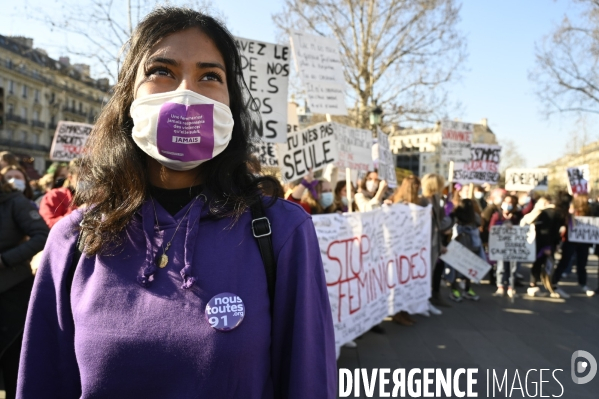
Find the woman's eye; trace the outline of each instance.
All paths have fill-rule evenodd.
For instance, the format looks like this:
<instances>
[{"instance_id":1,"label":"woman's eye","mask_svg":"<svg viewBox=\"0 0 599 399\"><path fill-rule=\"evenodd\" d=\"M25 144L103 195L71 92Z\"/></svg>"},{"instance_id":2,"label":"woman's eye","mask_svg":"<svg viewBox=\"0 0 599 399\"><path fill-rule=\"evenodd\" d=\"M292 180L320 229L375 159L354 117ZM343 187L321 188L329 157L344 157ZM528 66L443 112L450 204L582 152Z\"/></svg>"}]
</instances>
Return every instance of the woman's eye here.
<instances>
[{"instance_id":1,"label":"woman's eye","mask_svg":"<svg viewBox=\"0 0 599 399\"><path fill-rule=\"evenodd\" d=\"M221 75L216 72L209 72L200 79L203 81L215 81L222 82L223 80Z\"/></svg>"},{"instance_id":2,"label":"woman's eye","mask_svg":"<svg viewBox=\"0 0 599 399\"><path fill-rule=\"evenodd\" d=\"M165 67L154 67L156 68L152 68L147 71L146 76L152 76L150 75L161 76L170 76L172 75L169 69Z\"/></svg>"}]
</instances>

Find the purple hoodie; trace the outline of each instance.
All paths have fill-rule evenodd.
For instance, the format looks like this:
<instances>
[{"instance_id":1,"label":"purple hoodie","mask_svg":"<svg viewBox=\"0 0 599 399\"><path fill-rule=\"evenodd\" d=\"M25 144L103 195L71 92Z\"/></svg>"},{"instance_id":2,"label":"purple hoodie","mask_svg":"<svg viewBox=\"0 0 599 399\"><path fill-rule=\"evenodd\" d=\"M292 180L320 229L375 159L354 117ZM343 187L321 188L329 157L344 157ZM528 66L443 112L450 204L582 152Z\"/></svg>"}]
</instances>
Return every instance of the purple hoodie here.
<instances>
[{"instance_id":1,"label":"purple hoodie","mask_svg":"<svg viewBox=\"0 0 599 399\"><path fill-rule=\"evenodd\" d=\"M168 252L169 264L163 269L151 266L173 234L187 207L173 217L156 202L160 232L156 231L151 201L147 201L128 225L123 235L123 246L109 256L81 257L74 275L70 295L65 284L77 238L74 229L82 218L79 210L57 224L51 231L37 275L28 313L19 374L18 398L142 398L146 399L237 398L334 398L336 394L336 369L333 324L319 247L312 220L300 206L286 201L279 201L265 211L272 225L274 254L277 261L277 279L272 322L264 267L256 240L252 234L249 210L234 225L230 218L218 219L211 217L202 197L190 210L187 221L183 221ZM213 329L205 318L206 303L214 296L226 292L239 296L245 305L245 318L237 328L224 333Z\"/></svg>"}]
</instances>

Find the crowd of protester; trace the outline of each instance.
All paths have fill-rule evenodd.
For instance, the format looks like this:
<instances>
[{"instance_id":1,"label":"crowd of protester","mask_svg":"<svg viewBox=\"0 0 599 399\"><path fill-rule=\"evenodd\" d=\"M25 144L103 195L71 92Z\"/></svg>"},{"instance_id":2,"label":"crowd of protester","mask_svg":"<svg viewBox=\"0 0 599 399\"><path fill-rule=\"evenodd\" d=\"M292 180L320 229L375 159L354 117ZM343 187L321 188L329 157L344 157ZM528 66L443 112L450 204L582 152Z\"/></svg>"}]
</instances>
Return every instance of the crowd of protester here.
<instances>
[{"instance_id":1,"label":"crowd of protester","mask_svg":"<svg viewBox=\"0 0 599 399\"><path fill-rule=\"evenodd\" d=\"M431 265L432 295L425 316L443 314L439 308L452 306L465 300L480 301L480 296L475 292L471 280L443 262L440 257L447 250L450 240L456 240L493 266L486 280L497 286L494 296L516 297L517 286L527 286L526 295L568 298L568 294L559 287L559 283L575 265L581 292L590 297L599 293L588 286L586 268L589 254L593 249L590 244L573 243L568 240L568 229L574 216L599 216L599 205L586 195L571 196L565 192L559 192L555 195L541 195L537 193L509 193L501 189L452 183L448 184L442 176L430 173L422 177L408 176L394 190L373 170L358 179L357 187L347 185L345 179L335 182L331 182L310 172L298 183L285 185L268 194L299 204L310 215L320 214L371 211L384 206L397 203L431 206ZM53 163L39 180L31 180L17 158L9 152L1 152L0 160L0 272L5 271L0 279L1 320L3 324L0 334L0 367L10 396L16 383L20 347L27 306L34 279L29 264L32 258L43 249L49 230L61 219L77 208L73 201L76 190L85 190L78 180L79 160L63 163ZM536 234L536 259L532 265L529 283L523 283L519 262L488 261L489 230L495 225L534 226ZM404 326L414 326L416 319L403 310L392 317L393 321ZM386 333L380 324L371 329L377 333ZM357 342L345 343L345 347L357 347ZM558 263L554 256L559 250L562 254Z\"/></svg>"}]
</instances>

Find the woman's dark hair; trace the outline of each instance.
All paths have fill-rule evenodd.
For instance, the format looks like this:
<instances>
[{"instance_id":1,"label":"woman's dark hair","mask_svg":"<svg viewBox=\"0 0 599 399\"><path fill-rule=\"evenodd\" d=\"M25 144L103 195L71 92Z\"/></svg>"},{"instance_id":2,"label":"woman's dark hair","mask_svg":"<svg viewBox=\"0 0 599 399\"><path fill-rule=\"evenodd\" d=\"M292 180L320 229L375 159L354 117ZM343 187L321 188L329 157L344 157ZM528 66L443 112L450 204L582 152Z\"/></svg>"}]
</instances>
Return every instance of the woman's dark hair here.
<instances>
[{"instance_id":1,"label":"woman's dark hair","mask_svg":"<svg viewBox=\"0 0 599 399\"><path fill-rule=\"evenodd\" d=\"M209 193L211 213L215 216L238 218L258 197L260 190L269 191L274 183L272 177L254 177L255 167L248 167L253 147L251 135L252 116L245 104L251 97L243 79L240 55L234 38L224 26L212 17L187 8L161 7L151 12L140 23L126 45L127 53L111 98L101 113L90 135L84 161L81 166L80 177L90 187L82 193L77 192L75 201L88 204L82 224L82 233L86 236L85 247L87 254L92 255L106 250L112 244L118 244L117 238L126 225L148 196L149 178L146 166L146 155L134 142L131 136L133 122L130 113L130 107L134 99L134 85L138 68L143 59L158 41L174 33L191 28L198 28L212 40L222 55L225 62L227 84L229 92L230 106L234 121L232 137L226 149L215 158L202 164L199 173L205 188Z\"/></svg>"},{"instance_id":2,"label":"woman's dark hair","mask_svg":"<svg viewBox=\"0 0 599 399\"><path fill-rule=\"evenodd\" d=\"M457 219L457 223L461 225L474 225L476 222L475 212L476 201L472 201L471 199L460 199L456 207L453 212L453 216Z\"/></svg>"},{"instance_id":3,"label":"woman's dark hair","mask_svg":"<svg viewBox=\"0 0 599 399\"><path fill-rule=\"evenodd\" d=\"M5 167L0 170L0 174L4 176L5 174L11 170L15 170L20 172L23 176L25 180L25 189L23 192L24 196L29 199L33 199L33 190L32 190L29 177L26 172L21 166L17 165L10 165Z\"/></svg>"},{"instance_id":4,"label":"woman's dark hair","mask_svg":"<svg viewBox=\"0 0 599 399\"><path fill-rule=\"evenodd\" d=\"M421 181L417 176L411 175L402 180L401 186L396 189L391 199L393 203L408 203L419 204L419 197L418 193L421 187Z\"/></svg>"},{"instance_id":5,"label":"woman's dark hair","mask_svg":"<svg viewBox=\"0 0 599 399\"><path fill-rule=\"evenodd\" d=\"M368 176L372 173L377 173L377 179L380 184L380 178L378 178L378 169L376 169L368 171L364 177L358 181L358 190L366 196L369 197L368 193L369 193L366 187L366 183L368 179Z\"/></svg>"}]
</instances>

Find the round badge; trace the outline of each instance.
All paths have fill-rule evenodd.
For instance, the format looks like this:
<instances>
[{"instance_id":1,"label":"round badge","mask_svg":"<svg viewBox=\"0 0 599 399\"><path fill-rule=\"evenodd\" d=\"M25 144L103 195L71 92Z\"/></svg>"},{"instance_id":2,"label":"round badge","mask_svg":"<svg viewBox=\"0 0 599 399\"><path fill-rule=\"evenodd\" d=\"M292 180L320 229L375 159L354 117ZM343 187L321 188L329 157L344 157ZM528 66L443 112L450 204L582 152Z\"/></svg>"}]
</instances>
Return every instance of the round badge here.
<instances>
[{"instance_id":1,"label":"round badge","mask_svg":"<svg viewBox=\"0 0 599 399\"><path fill-rule=\"evenodd\" d=\"M210 326L219 331L225 332L234 329L240 325L243 320L245 313L245 307L240 297L231 293L222 293L213 297L206 306L205 312L205 316Z\"/></svg>"}]
</instances>

